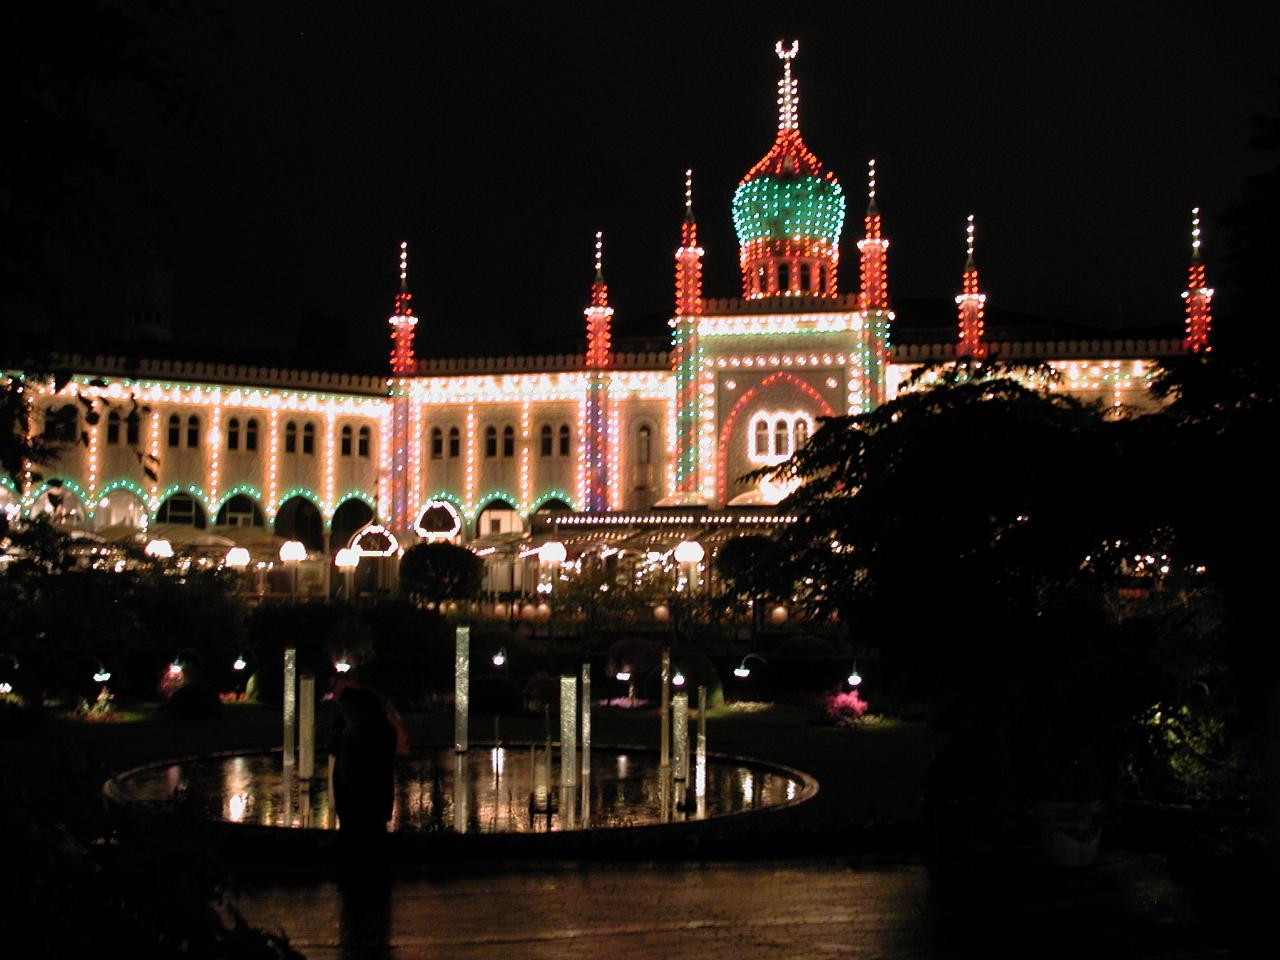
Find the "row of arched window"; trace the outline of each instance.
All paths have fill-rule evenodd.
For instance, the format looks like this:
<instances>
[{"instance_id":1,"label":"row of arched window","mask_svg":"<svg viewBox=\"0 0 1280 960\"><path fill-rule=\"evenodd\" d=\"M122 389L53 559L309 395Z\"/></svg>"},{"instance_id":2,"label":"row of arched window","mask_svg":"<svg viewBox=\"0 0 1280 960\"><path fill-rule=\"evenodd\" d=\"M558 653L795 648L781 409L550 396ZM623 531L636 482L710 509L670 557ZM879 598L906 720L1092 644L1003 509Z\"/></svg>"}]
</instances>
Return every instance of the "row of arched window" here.
<instances>
[{"instance_id":1,"label":"row of arched window","mask_svg":"<svg viewBox=\"0 0 1280 960\"><path fill-rule=\"evenodd\" d=\"M259 421L255 418L249 418L242 422L238 417L229 417L226 428L226 450L254 452L259 448ZM286 421L283 433L284 453L310 455L316 454L316 427L312 422L303 423L300 429L297 421ZM356 455L365 459L371 455L371 429L363 425L356 431L349 425L343 425L340 435L340 454L345 457ZM174 414L168 418L167 444L171 449L180 447L184 438L184 425L181 416ZM201 425L199 417L190 414L185 420L185 446L192 449L199 446ZM120 442L120 415L114 411L108 416L107 435L109 445ZM134 445L138 442L138 418L132 414L124 419L127 442Z\"/></svg>"},{"instance_id":2,"label":"row of arched window","mask_svg":"<svg viewBox=\"0 0 1280 960\"><path fill-rule=\"evenodd\" d=\"M122 418L120 412L112 409L107 415L106 442L109 446L121 444L122 432L121 428L124 424L124 442L130 445L135 445L139 444L140 426L140 416L136 413L131 413Z\"/></svg>"},{"instance_id":3,"label":"row of arched window","mask_svg":"<svg viewBox=\"0 0 1280 960\"><path fill-rule=\"evenodd\" d=\"M783 292L818 295L830 292L829 267L824 263L779 261L758 265L752 280L752 292L756 294Z\"/></svg>"},{"instance_id":4,"label":"row of arched window","mask_svg":"<svg viewBox=\"0 0 1280 960\"><path fill-rule=\"evenodd\" d=\"M811 429L810 419L805 416L779 416L771 423L768 415L758 415L752 422L752 453L755 458L778 457L788 457L807 442Z\"/></svg>"},{"instance_id":5,"label":"row of arched window","mask_svg":"<svg viewBox=\"0 0 1280 960\"><path fill-rule=\"evenodd\" d=\"M572 454L572 434L567 422L556 429L551 424L542 424L539 433L539 452L542 457L567 457ZM516 449L515 429L513 425L505 425L499 433L498 427L490 425L484 429L483 453L486 458L514 457ZM430 459L446 458L455 459L461 455L461 435L458 427L448 427L446 445L446 432L438 426L430 431Z\"/></svg>"}]
</instances>

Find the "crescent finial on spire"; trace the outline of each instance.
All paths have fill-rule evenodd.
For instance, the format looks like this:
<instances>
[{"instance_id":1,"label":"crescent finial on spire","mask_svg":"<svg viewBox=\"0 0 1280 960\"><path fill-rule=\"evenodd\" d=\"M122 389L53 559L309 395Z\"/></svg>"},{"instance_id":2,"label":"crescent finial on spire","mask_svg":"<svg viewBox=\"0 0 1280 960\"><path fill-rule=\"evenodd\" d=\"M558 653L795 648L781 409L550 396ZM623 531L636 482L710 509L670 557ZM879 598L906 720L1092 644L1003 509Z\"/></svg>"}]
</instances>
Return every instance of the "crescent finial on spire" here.
<instances>
[{"instance_id":1,"label":"crescent finial on spire","mask_svg":"<svg viewBox=\"0 0 1280 960\"><path fill-rule=\"evenodd\" d=\"M783 75L779 82L779 93L778 102L780 111L779 122L779 132L784 133L798 130L798 92L796 83L791 72L791 62L798 54L799 44L798 39L792 41L789 47L785 47L780 39L775 45L775 52L784 64Z\"/></svg>"}]
</instances>

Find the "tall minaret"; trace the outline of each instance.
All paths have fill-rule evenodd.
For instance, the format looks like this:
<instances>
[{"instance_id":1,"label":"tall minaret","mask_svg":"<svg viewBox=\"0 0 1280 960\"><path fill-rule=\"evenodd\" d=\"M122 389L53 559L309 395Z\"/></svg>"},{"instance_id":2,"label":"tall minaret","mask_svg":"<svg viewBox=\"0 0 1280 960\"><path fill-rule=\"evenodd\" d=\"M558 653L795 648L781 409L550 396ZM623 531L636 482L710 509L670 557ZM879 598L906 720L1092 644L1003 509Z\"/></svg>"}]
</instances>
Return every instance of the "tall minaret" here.
<instances>
[{"instance_id":1,"label":"tall minaret","mask_svg":"<svg viewBox=\"0 0 1280 960\"><path fill-rule=\"evenodd\" d=\"M979 276L974 257L975 239L974 215L970 214L967 219L966 238L967 258L963 278L962 294L956 297L959 313L959 340L956 354L961 357L981 358L987 354L987 345L985 341L984 315L986 295L979 290Z\"/></svg>"},{"instance_id":2,"label":"tall minaret","mask_svg":"<svg viewBox=\"0 0 1280 960\"><path fill-rule=\"evenodd\" d=\"M384 514L396 536L406 534L415 518L410 515L415 497L411 489L414 472L409 465L419 452L414 446L418 442L411 427L412 411L410 384L415 371L414 344L414 329L418 321L412 310L407 281L407 242L401 242L399 257L400 289L395 298L393 314L389 317L392 343L390 360L392 377L389 382L391 402L390 443L390 504L379 504L379 512Z\"/></svg>"},{"instance_id":3,"label":"tall minaret","mask_svg":"<svg viewBox=\"0 0 1280 960\"><path fill-rule=\"evenodd\" d=\"M1181 295L1185 302L1187 318L1186 334L1183 343L1184 350L1193 353L1211 353L1210 335L1212 320L1211 304L1214 290L1206 285L1205 266L1201 259L1200 249L1201 245L1200 210L1197 206L1192 212L1192 254L1188 274L1188 285Z\"/></svg>"},{"instance_id":4,"label":"tall minaret","mask_svg":"<svg viewBox=\"0 0 1280 960\"><path fill-rule=\"evenodd\" d=\"M392 343L391 354L391 370L394 376L411 376L414 371L414 329L418 321L412 310L411 304L412 296L408 291L407 278L407 242L400 242L400 290L395 299L393 313L389 319Z\"/></svg>"},{"instance_id":5,"label":"tall minaret","mask_svg":"<svg viewBox=\"0 0 1280 960\"><path fill-rule=\"evenodd\" d=\"M595 234L595 274L591 290L591 303L584 311L587 323L585 449L586 485L584 506L586 510L596 512L609 510L609 485L610 446L608 401L609 377L606 371L612 364L611 341L611 319L614 312L608 302L608 292L602 269L602 232Z\"/></svg>"},{"instance_id":6,"label":"tall minaret","mask_svg":"<svg viewBox=\"0 0 1280 960\"><path fill-rule=\"evenodd\" d=\"M681 230L681 243L676 252L676 311L671 323L673 330L673 345L671 360L676 382L676 460L674 473L675 489L669 492L684 499L695 498L699 495L698 450L698 323L704 309L701 276L701 261L704 251L697 243L697 226L692 203L692 170L685 170L685 212Z\"/></svg>"},{"instance_id":7,"label":"tall minaret","mask_svg":"<svg viewBox=\"0 0 1280 960\"><path fill-rule=\"evenodd\" d=\"M860 307L861 311L888 310L887 258L888 240L882 236L881 217L876 201L876 160L870 159L868 173L868 204L864 220L864 238L858 242L861 264L861 280Z\"/></svg>"}]
</instances>

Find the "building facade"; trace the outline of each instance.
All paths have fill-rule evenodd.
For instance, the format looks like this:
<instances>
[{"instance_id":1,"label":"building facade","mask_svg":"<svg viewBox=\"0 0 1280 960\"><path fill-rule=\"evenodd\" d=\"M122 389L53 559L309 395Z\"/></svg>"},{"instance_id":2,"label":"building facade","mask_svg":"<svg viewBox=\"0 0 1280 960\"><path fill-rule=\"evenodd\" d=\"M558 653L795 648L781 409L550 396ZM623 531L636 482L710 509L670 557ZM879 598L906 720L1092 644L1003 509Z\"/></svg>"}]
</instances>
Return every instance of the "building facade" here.
<instances>
[{"instance_id":1,"label":"building facade","mask_svg":"<svg viewBox=\"0 0 1280 960\"><path fill-rule=\"evenodd\" d=\"M670 351L635 353L615 350L600 238L585 320L586 348L582 355L437 359L416 357L406 249L401 249L401 287L390 318L391 358L389 378L200 363L68 356L66 385L26 381L34 429L63 446L57 463L0 481L0 509L45 514L64 527L107 539L161 535L191 545L235 543L270 551L278 538L301 539L314 554L330 557L372 529L401 548L423 539L478 541L523 534L538 514L555 510L637 524L659 514L752 515L761 520L789 491L783 483L743 481L745 473L785 459L831 415L866 412L895 395L919 365L967 357L1045 363L1059 374L1055 387L1119 408L1145 406L1154 362L1186 351L1209 351L1212 290L1206 287L1196 219L1186 300L1187 334L1183 340L988 341L970 216L954 340L895 347L885 235L871 161L862 235L857 241L857 292L841 291L841 240L847 203L842 184L805 145L800 133L798 88L790 70L799 45L780 45L779 121L773 144L737 185L732 206L742 278L740 297L704 298L700 247L689 175L676 262ZM384 538L365 552L390 550Z\"/></svg>"}]
</instances>

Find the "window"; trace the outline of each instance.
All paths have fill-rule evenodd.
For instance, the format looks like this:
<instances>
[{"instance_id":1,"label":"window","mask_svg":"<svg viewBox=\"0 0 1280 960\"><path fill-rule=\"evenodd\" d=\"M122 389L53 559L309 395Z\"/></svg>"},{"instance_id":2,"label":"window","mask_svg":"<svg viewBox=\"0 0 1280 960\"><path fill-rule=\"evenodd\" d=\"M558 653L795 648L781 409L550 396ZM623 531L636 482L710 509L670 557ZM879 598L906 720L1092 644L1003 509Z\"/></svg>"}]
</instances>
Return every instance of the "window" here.
<instances>
[{"instance_id":1,"label":"window","mask_svg":"<svg viewBox=\"0 0 1280 960\"><path fill-rule=\"evenodd\" d=\"M296 452L297 448L297 426L295 422L291 421L286 423L285 432L285 453L291 454Z\"/></svg>"},{"instance_id":2,"label":"window","mask_svg":"<svg viewBox=\"0 0 1280 960\"><path fill-rule=\"evenodd\" d=\"M192 526L203 529L205 525L205 516L203 510L195 499L187 494L177 493L172 496L162 503L157 513L157 522Z\"/></svg>"},{"instance_id":3,"label":"window","mask_svg":"<svg viewBox=\"0 0 1280 960\"><path fill-rule=\"evenodd\" d=\"M806 443L808 438L808 422L802 418L798 418L795 423L794 430L794 445L797 450Z\"/></svg>"},{"instance_id":4,"label":"window","mask_svg":"<svg viewBox=\"0 0 1280 960\"><path fill-rule=\"evenodd\" d=\"M46 410L44 426L44 439L54 442L74 442L77 438L77 412L74 406L69 404L59 407L52 407Z\"/></svg>"},{"instance_id":5,"label":"window","mask_svg":"<svg viewBox=\"0 0 1280 960\"><path fill-rule=\"evenodd\" d=\"M442 430L438 427L431 429L430 440L430 455L431 459L442 459L444 450L444 439Z\"/></svg>"},{"instance_id":6,"label":"window","mask_svg":"<svg viewBox=\"0 0 1280 960\"><path fill-rule=\"evenodd\" d=\"M802 292L810 292L812 280L812 269L811 265L807 263L800 264L800 288Z\"/></svg>"},{"instance_id":7,"label":"window","mask_svg":"<svg viewBox=\"0 0 1280 960\"><path fill-rule=\"evenodd\" d=\"M195 448L199 446L200 442L200 422L198 416L192 415L188 417L186 435L186 446L189 448Z\"/></svg>"},{"instance_id":8,"label":"window","mask_svg":"<svg viewBox=\"0 0 1280 960\"><path fill-rule=\"evenodd\" d=\"M553 431L551 425L545 424L541 427L540 434L540 455L544 457L550 457L553 453Z\"/></svg>"},{"instance_id":9,"label":"window","mask_svg":"<svg viewBox=\"0 0 1280 960\"><path fill-rule=\"evenodd\" d=\"M502 441L502 453L503 457L509 458L514 456L514 428L509 425L503 428Z\"/></svg>"},{"instance_id":10,"label":"window","mask_svg":"<svg viewBox=\"0 0 1280 960\"><path fill-rule=\"evenodd\" d=\"M167 440L167 445L171 448L175 448L179 446L181 429L179 416L175 414L170 416L168 421Z\"/></svg>"},{"instance_id":11,"label":"window","mask_svg":"<svg viewBox=\"0 0 1280 960\"><path fill-rule=\"evenodd\" d=\"M358 456L362 458L369 458L370 453L371 432L369 426L362 426L359 430L357 448Z\"/></svg>"},{"instance_id":12,"label":"window","mask_svg":"<svg viewBox=\"0 0 1280 960\"><path fill-rule=\"evenodd\" d=\"M313 455L315 451L315 426L311 423L306 423L303 428L302 437L302 452L306 455Z\"/></svg>"},{"instance_id":13,"label":"window","mask_svg":"<svg viewBox=\"0 0 1280 960\"><path fill-rule=\"evenodd\" d=\"M790 290L790 265L786 263L777 264L778 286L779 293Z\"/></svg>"},{"instance_id":14,"label":"window","mask_svg":"<svg viewBox=\"0 0 1280 960\"><path fill-rule=\"evenodd\" d=\"M350 425L344 425L341 430L340 437L340 455L344 457L348 457L352 456L353 450L353 432Z\"/></svg>"},{"instance_id":15,"label":"window","mask_svg":"<svg viewBox=\"0 0 1280 960\"><path fill-rule=\"evenodd\" d=\"M228 419L227 436L227 449L230 451L238 450L239 446L240 430L239 420L235 418Z\"/></svg>"},{"instance_id":16,"label":"window","mask_svg":"<svg viewBox=\"0 0 1280 960\"><path fill-rule=\"evenodd\" d=\"M245 451L256 451L258 443L258 423L256 419L251 418L246 422L245 437Z\"/></svg>"},{"instance_id":17,"label":"window","mask_svg":"<svg viewBox=\"0 0 1280 960\"><path fill-rule=\"evenodd\" d=\"M125 418L126 434L126 442L131 445L137 445L139 442L140 424L140 418L137 413L131 413Z\"/></svg>"},{"instance_id":18,"label":"window","mask_svg":"<svg viewBox=\"0 0 1280 960\"><path fill-rule=\"evenodd\" d=\"M775 444L774 451L775 455L782 456L790 456L790 430L787 421L783 419L776 420L774 438Z\"/></svg>"},{"instance_id":19,"label":"window","mask_svg":"<svg viewBox=\"0 0 1280 960\"><path fill-rule=\"evenodd\" d=\"M570 427L566 424L562 424L559 429L559 455L563 457L570 455L571 444L570 439Z\"/></svg>"},{"instance_id":20,"label":"window","mask_svg":"<svg viewBox=\"0 0 1280 960\"><path fill-rule=\"evenodd\" d=\"M458 427L450 427L448 437L448 454L450 458L457 458L460 454L460 433Z\"/></svg>"},{"instance_id":21,"label":"window","mask_svg":"<svg viewBox=\"0 0 1280 960\"><path fill-rule=\"evenodd\" d=\"M757 419L754 425L753 450L755 456L760 457L767 457L769 454L769 429L768 422L763 419Z\"/></svg>"},{"instance_id":22,"label":"window","mask_svg":"<svg viewBox=\"0 0 1280 960\"><path fill-rule=\"evenodd\" d=\"M642 425L637 432L636 457L636 462L641 465L647 465L651 463L652 457L651 445L652 437L652 429L647 425Z\"/></svg>"},{"instance_id":23,"label":"window","mask_svg":"<svg viewBox=\"0 0 1280 960\"><path fill-rule=\"evenodd\" d=\"M108 414L107 423L107 435L106 442L110 445L114 445L120 443L120 416L118 412L113 410Z\"/></svg>"},{"instance_id":24,"label":"window","mask_svg":"<svg viewBox=\"0 0 1280 960\"><path fill-rule=\"evenodd\" d=\"M490 426L485 428L484 441L484 454L486 458L492 458L497 456L497 432L495 427Z\"/></svg>"}]
</instances>

